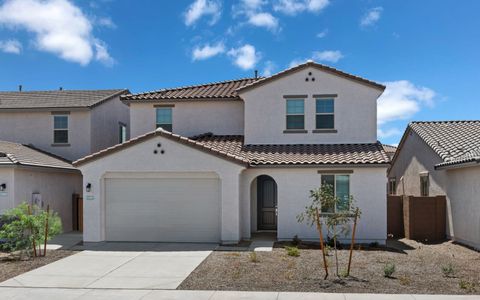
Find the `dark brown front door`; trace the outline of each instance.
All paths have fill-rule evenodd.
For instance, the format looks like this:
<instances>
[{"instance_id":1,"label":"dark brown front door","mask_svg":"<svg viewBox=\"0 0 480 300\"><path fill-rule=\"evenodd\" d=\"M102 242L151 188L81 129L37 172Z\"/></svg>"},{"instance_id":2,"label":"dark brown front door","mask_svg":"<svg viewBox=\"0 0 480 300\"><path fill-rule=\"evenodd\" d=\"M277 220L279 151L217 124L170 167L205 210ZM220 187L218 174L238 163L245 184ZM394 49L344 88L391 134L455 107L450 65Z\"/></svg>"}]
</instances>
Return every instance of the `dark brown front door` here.
<instances>
[{"instance_id":1,"label":"dark brown front door","mask_svg":"<svg viewBox=\"0 0 480 300\"><path fill-rule=\"evenodd\" d=\"M275 182L271 177L264 175L257 177L257 190L258 212L258 230L277 230L277 186Z\"/></svg>"}]
</instances>

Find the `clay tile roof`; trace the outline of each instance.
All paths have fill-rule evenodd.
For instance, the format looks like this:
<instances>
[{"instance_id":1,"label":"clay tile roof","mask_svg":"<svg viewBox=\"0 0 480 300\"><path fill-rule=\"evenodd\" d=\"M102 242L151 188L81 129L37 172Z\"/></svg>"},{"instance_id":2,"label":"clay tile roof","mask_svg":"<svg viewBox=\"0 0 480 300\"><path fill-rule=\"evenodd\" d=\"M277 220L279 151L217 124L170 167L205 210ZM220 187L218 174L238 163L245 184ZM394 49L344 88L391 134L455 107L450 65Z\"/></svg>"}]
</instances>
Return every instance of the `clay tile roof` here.
<instances>
[{"instance_id":1,"label":"clay tile roof","mask_svg":"<svg viewBox=\"0 0 480 300\"><path fill-rule=\"evenodd\" d=\"M0 92L0 109L14 109L37 108L89 108L97 105L113 97L129 92L125 89L112 89L110 90L67 90L45 91Z\"/></svg>"},{"instance_id":2,"label":"clay tile roof","mask_svg":"<svg viewBox=\"0 0 480 300\"><path fill-rule=\"evenodd\" d=\"M382 144L382 146L385 151L390 158L394 158L393 157L395 154L397 150L397 147L392 145Z\"/></svg>"},{"instance_id":3,"label":"clay tile roof","mask_svg":"<svg viewBox=\"0 0 480 300\"><path fill-rule=\"evenodd\" d=\"M128 94L121 97L126 102L139 102L165 100L200 100L204 99L206 100L225 99L238 100L239 98L236 90L239 88L261 79L262 78L242 78L244 79L233 80L197 85L187 86L142 93L136 94Z\"/></svg>"},{"instance_id":4,"label":"clay tile roof","mask_svg":"<svg viewBox=\"0 0 480 300\"><path fill-rule=\"evenodd\" d=\"M436 167L461 164L462 163L480 161L480 120L474 120L472 121L441 121L419 122L413 122L409 124L409 128L415 132L424 140L426 144L436 152L444 162L437 165Z\"/></svg>"},{"instance_id":5,"label":"clay tile roof","mask_svg":"<svg viewBox=\"0 0 480 300\"><path fill-rule=\"evenodd\" d=\"M390 160L380 143L366 144L328 144L324 145L318 144L290 145L244 145L243 140L243 136L237 135L233 136L216 136L209 133L189 138L181 136L160 129L133 139L124 143L101 151L78 160L73 163L76 167L90 161L97 159L155 136L159 135L197 149L246 166L277 165L323 165L346 164L388 164Z\"/></svg>"},{"instance_id":6,"label":"clay tile roof","mask_svg":"<svg viewBox=\"0 0 480 300\"><path fill-rule=\"evenodd\" d=\"M33 146L3 141L0 141L0 166L10 166L18 165L31 166L55 168L76 170L69 162L59 157L35 148Z\"/></svg>"}]
</instances>

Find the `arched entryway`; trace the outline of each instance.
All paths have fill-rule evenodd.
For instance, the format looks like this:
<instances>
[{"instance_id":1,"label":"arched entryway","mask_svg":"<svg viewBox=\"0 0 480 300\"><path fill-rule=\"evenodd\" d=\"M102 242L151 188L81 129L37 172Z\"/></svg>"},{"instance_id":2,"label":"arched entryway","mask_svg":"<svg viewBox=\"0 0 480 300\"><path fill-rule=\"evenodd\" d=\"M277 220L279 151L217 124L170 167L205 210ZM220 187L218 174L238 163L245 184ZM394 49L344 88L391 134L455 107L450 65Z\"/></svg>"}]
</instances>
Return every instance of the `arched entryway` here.
<instances>
[{"instance_id":1,"label":"arched entryway","mask_svg":"<svg viewBox=\"0 0 480 300\"><path fill-rule=\"evenodd\" d=\"M252 200L256 201L254 203L256 218L256 231L266 230L270 230L274 231L277 230L277 185L274 179L267 175L259 175L252 183Z\"/></svg>"}]
</instances>

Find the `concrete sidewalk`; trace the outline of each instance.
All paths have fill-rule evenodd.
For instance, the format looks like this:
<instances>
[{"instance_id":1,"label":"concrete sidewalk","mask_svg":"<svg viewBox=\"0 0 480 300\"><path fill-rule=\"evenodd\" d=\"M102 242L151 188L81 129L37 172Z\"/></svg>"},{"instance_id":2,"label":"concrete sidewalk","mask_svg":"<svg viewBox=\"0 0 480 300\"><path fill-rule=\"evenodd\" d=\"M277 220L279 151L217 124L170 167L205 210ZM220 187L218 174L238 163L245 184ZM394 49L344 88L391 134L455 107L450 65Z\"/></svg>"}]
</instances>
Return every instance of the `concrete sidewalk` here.
<instances>
[{"instance_id":1,"label":"concrete sidewalk","mask_svg":"<svg viewBox=\"0 0 480 300\"><path fill-rule=\"evenodd\" d=\"M458 295L402 295L380 294L344 294L310 293L268 292L250 292L228 291L191 291L169 290L143 290L121 289L68 289L46 288L14 288L0 287L0 296L2 300L11 299L33 299L37 300L46 299L110 299L115 300L130 299L134 300L137 299L148 300L152 299L163 300L223 300L227 299L236 300L469 300L480 299L479 295L468 296Z\"/></svg>"}]
</instances>

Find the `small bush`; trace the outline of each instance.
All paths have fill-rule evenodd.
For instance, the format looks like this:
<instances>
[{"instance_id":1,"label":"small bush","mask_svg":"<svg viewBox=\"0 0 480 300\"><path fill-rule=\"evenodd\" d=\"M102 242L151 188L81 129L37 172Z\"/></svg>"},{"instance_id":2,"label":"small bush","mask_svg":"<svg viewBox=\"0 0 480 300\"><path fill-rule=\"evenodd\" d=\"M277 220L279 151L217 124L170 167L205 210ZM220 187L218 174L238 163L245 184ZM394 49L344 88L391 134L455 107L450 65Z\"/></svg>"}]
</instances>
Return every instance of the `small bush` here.
<instances>
[{"instance_id":1,"label":"small bush","mask_svg":"<svg viewBox=\"0 0 480 300\"><path fill-rule=\"evenodd\" d=\"M459 285L460 288L468 291L469 292L475 292L476 290L476 288L475 283L464 280L460 280Z\"/></svg>"},{"instance_id":2,"label":"small bush","mask_svg":"<svg viewBox=\"0 0 480 300\"><path fill-rule=\"evenodd\" d=\"M384 267L383 272L384 270L384 277L391 278L393 274L394 273L396 268L394 263L387 263Z\"/></svg>"},{"instance_id":3,"label":"small bush","mask_svg":"<svg viewBox=\"0 0 480 300\"><path fill-rule=\"evenodd\" d=\"M441 267L442 272L445 277L453 277L455 272L454 268L451 262L448 264Z\"/></svg>"},{"instance_id":4,"label":"small bush","mask_svg":"<svg viewBox=\"0 0 480 300\"><path fill-rule=\"evenodd\" d=\"M347 270L344 269L339 272L339 277L344 278L348 277L348 273Z\"/></svg>"},{"instance_id":5,"label":"small bush","mask_svg":"<svg viewBox=\"0 0 480 300\"><path fill-rule=\"evenodd\" d=\"M299 246L302 242L302 240L297 236L299 235L295 235L292 240L292 245L297 246Z\"/></svg>"},{"instance_id":6,"label":"small bush","mask_svg":"<svg viewBox=\"0 0 480 300\"><path fill-rule=\"evenodd\" d=\"M257 263L258 261L257 253L255 251L251 251L253 252L250 252L249 257L250 261L254 263Z\"/></svg>"},{"instance_id":7,"label":"small bush","mask_svg":"<svg viewBox=\"0 0 480 300\"><path fill-rule=\"evenodd\" d=\"M289 246L285 247L286 250L288 255L291 256L296 257L300 256L300 252L298 248L296 247L287 247Z\"/></svg>"},{"instance_id":8,"label":"small bush","mask_svg":"<svg viewBox=\"0 0 480 300\"><path fill-rule=\"evenodd\" d=\"M410 277L406 276L400 276L399 279L400 284L406 286L407 286L411 284L411 280Z\"/></svg>"}]
</instances>

